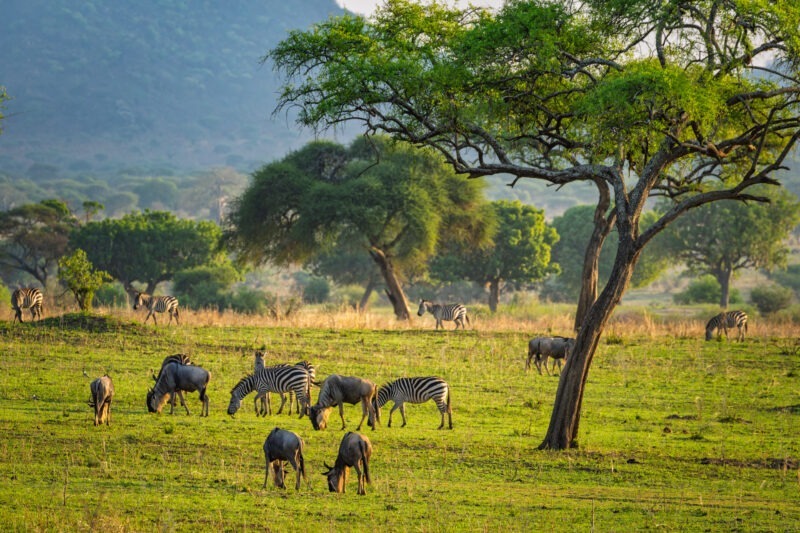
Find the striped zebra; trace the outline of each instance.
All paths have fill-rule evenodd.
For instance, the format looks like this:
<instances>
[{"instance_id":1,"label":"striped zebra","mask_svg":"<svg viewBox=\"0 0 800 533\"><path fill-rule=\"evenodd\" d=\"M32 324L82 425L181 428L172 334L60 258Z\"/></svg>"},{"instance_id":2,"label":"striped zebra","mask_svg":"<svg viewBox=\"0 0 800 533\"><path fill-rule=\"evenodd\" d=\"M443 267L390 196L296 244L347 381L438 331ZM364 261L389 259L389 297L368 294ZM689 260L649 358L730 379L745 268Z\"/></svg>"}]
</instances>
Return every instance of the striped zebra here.
<instances>
[{"instance_id":1,"label":"striped zebra","mask_svg":"<svg viewBox=\"0 0 800 533\"><path fill-rule=\"evenodd\" d=\"M19 320L21 324L23 322L22 313L23 309L29 309L32 320L41 319L43 307L43 293L37 288L21 288L14 291L11 298L11 306L15 313L14 321Z\"/></svg>"},{"instance_id":2,"label":"striped zebra","mask_svg":"<svg viewBox=\"0 0 800 533\"><path fill-rule=\"evenodd\" d=\"M257 391L256 401L270 392L281 393L292 391L301 406L300 419L306 414L310 403L310 397L308 392L309 382L308 372L304 368L293 365L277 365L264 368L256 373L245 376L231 391L231 399L227 411L229 415L233 416L241 406L242 399L253 391ZM277 413L281 413L285 403L284 398Z\"/></svg>"},{"instance_id":3,"label":"striped zebra","mask_svg":"<svg viewBox=\"0 0 800 533\"><path fill-rule=\"evenodd\" d=\"M179 306L178 299L172 296L152 296L145 293L135 292L133 309L137 311L140 307L144 307L148 309L148 314L145 319L144 324L152 316L154 322L157 326L157 322L155 313L161 313L168 312L170 317L169 325L171 324L173 317L179 326Z\"/></svg>"},{"instance_id":4,"label":"striped zebra","mask_svg":"<svg viewBox=\"0 0 800 533\"><path fill-rule=\"evenodd\" d=\"M728 335L728 328L737 328L737 341L744 341L747 330L747 315L744 311L738 310L723 312L710 319L705 328L705 340L707 341L711 339L715 330L720 334L723 330L727 339Z\"/></svg>"},{"instance_id":5,"label":"striped zebra","mask_svg":"<svg viewBox=\"0 0 800 533\"><path fill-rule=\"evenodd\" d=\"M261 416L265 416L267 414L271 414L271 407L269 391L266 395L254 398L254 405L256 413ZM316 367L306 360L295 363L294 365L305 369L308 374L308 383L307 394L310 400L311 395L310 391L312 386L315 382L316 372ZM266 354L262 349L255 352L254 365L254 374L266 367L264 358ZM294 397L292 391L288 391L289 412L291 413L293 405L296 405L296 413L300 414L300 402L294 402ZM283 405L286 400L283 393L279 393ZM275 365L278 366L292 366L287 364Z\"/></svg>"},{"instance_id":6,"label":"striped zebra","mask_svg":"<svg viewBox=\"0 0 800 533\"><path fill-rule=\"evenodd\" d=\"M378 390L374 405L377 420L380 421L380 408L391 400L395 403L389 413L389 419L387 427L391 427L392 413L399 408L403 421L402 427L406 426L405 403L423 403L432 399L436 404L441 415L441 423L438 429L444 428L445 412L448 416L449 428L452 429L452 412L450 404L451 399L448 385L446 381L438 377L411 377L409 378L400 378L392 382L382 385Z\"/></svg>"},{"instance_id":7,"label":"striped zebra","mask_svg":"<svg viewBox=\"0 0 800 533\"><path fill-rule=\"evenodd\" d=\"M436 329L438 330L440 326L444 329L443 320L451 321L455 321L455 329L458 329L460 325L462 329L465 329L465 322L470 323L466 307L461 303L444 305L436 304L422 298L419 305L418 316L423 316L426 311L432 314L436 320Z\"/></svg>"}]
</instances>

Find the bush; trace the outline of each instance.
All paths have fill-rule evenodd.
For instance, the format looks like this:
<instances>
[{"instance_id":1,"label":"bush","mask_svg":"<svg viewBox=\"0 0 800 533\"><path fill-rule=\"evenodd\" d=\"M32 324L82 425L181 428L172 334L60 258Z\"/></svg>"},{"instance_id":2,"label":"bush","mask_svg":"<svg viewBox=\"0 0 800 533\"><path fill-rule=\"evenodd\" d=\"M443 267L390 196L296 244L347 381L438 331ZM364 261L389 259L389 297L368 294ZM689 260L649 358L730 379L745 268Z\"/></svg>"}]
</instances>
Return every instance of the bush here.
<instances>
[{"instance_id":1,"label":"bush","mask_svg":"<svg viewBox=\"0 0 800 533\"><path fill-rule=\"evenodd\" d=\"M230 300L229 289L233 284L241 279L240 273L229 263L218 265L201 266L176 273L173 283L173 293L179 300L182 306L195 309L215 307L220 311L227 306Z\"/></svg>"},{"instance_id":2,"label":"bush","mask_svg":"<svg viewBox=\"0 0 800 533\"><path fill-rule=\"evenodd\" d=\"M311 277L307 282L303 288L303 294L302 298L305 303L321 303L328 300L330 293L330 285L326 279L319 277Z\"/></svg>"},{"instance_id":3,"label":"bush","mask_svg":"<svg viewBox=\"0 0 800 533\"><path fill-rule=\"evenodd\" d=\"M248 314L263 314L267 309L267 300L266 296L263 292L245 287L239 287L237 291L229 296L228 307L237 312Z\"/></svg>"},{"instance_id":4,"label":"bush","mask_svg":"<svg viewBox=\"0 0 800 533\"><path fill-rule=\"evenodd\" d=\"M792 304L793 293L792 289L775 284L772 285L754 288L751 292L750 298L752 303L757 307L762 314L770 314L787 308Z\"/></svg>"},{"instance_id":5,"label":"bush","mask_svg":"<svg viewBox=\"0 0 800 533\"><path fill-rule=\"evenodd\" d=\"M703 275L705 276L692 280L686 290L673 296L675 303L682 305L687 305L699 303L708 303L719 304L721 297L721 288L715 277L711 275ZM730 304L736 304L744 302L740 292L734 288L730 288L729 300Z\"/></svg>"},{"instance_id":6,"label":"bush","mask_svg":"<svg viewBox=\"0 0 800 533\"><path fill-rule=\"evenodd\" d=\"M94 301L95 305L110 307L125 307L127 304L127 295L123 286L118 282L105 284L95 292Z\"/></svg>"}]
</instances>

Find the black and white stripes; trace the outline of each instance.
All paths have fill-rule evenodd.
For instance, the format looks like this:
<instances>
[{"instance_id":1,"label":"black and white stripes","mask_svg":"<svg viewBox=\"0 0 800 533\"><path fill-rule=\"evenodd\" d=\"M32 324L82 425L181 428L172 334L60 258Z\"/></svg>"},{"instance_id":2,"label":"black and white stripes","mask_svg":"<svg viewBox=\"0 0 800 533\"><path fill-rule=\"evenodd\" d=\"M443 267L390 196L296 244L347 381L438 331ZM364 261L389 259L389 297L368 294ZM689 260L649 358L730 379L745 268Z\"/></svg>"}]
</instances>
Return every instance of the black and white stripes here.
<instances>
[{"instance_id":1,"label":"black and white stripes","mask_svg":"<svg viewBox=\"0 0 800 533\"><path fill-rule=\"evenodd\" d=\"M747 315L744 311L738 310L723 312L710 319L706 326L705 337L707 341L711 339L715 330L724 331L727 339L729 328L737 327L737 340L744 341L745 335L747 331Z\"/></svg>"},{"instance_id":2,"label":"black and white stripes","mask_svg":"<svg viewBox=\"0 0 800 533\"><path fill-rule=\"evenodd\" d=\"M421 299L419 305L418 316L422 316L426 311L432 314L436 320L436 329L443 328L442 320L455 321L455 330L460 327L465 330L465 321L469 324L469 319L466 307L461 303L441 305L443 304L435 304L427 300Z\"/></svg>"},{"instance_id":3,"label":"black and white stripes","mask_svg":"<svg viewBox=\"0 0 800 533\"><path fill-rule=\"evenodd\" d=\"M152 316L155 324L157 324L155 313L161 313L168 312L170 316L170 325L174 316L177 325L179 322L179 304L178 299L172 296L154 296L144 293L136 293L134 296L134 302L133 309L136 310L142 307L148 308L148 314L144 322L146 323L148 319Z\"/></svg>"},{"instance_id":4,"label":"black and white stripes","mask_svg":"<svg viewBox=\"0 0 800 533\"><path fill-rule=\"evenodd\" d=\"M23 323L22 314L23 309L29 309L32 320L41 319L43 307L43 293L37 288L21 288L14 291L11 298L11 306L15 313L14 323L18 320Z\"/></svg>"},{"instance_id":5,"label":"black and white stripes","mask_svg":"<svg viewBox=\"0 0 800 533\"><path fill-rule=\"evenodd\" d=\"M444 428L445 412L448 416L449 428L452 429L452 411L450 405L450 396L449 387L446 381L438 377L404 377L383 385L378 390L375 408L377 419L380 420L380 408L391 399L394 403L389 415L389 421L386 427L391 427L392 413L399 408L403 421L402 426L406 426L405 403L423 403L432 399L436 404L441 414L441 423L438 429Z\"/></svg>"},{"instance_id":6,"label":"black and white stripes","mask_svg":"<svg viewBox=\"0 0 800 533\"><path fill-rule=\"evenodd\" d=\"M283 393L290 391L294 393L297 400L301 405L301 418L307 412L310 402L308 390L309 384L308 372L303 367L294 365L279 365L266 367L256 373L246 376L232 389L230 403L227 411L229 415L234 415L241 405L242 399L253 390L258 391L257 399L270 392ZM285 403L285 398L278 411L280 415Z\"/></svg>"}]
</instances>

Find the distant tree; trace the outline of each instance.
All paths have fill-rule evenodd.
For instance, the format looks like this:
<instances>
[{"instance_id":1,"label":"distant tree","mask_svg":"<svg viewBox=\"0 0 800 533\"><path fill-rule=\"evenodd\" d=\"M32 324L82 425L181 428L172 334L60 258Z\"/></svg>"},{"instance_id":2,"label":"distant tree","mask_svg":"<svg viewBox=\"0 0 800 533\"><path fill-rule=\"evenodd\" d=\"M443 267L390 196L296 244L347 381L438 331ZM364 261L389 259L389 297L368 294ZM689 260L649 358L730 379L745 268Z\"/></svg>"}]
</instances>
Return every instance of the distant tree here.
<instances>
[{"instance_id":1,"label":"distant tree","mask_svg":"<svg viewBox=\"0 0 800 533\"><path fill-rule=\"evenodd\" d=\"M675 257L685 264L690 274L698 275L709 274L715 277L721 288L719 304L723 309L728 307L732 280L739 271L749 268L760 268L769 269L786 266L788 250L784 242L800 220L800 204L794 196L784 189L770 189L761 192L771 200L769 204L734 202L717 202L700 207L687 213L673 224L665 233L664 245L666 253Z\"/></svg>"},{"instance_id":2,"label":"distant tree","mask_svg":"<svg viewBox=\"0 0 800 533\"><path fill-rule=\"evenodd\" d=\"M457 244L444 247L445 253L437 255L432 261L431 267L433 277L450 282L464 279L487 286L489 290L489 308L493 313L497 310L502 284L518 287L541 280L549 274L558 272L558 266L551 262L551 248L559 239L555 229L545 222L543 211L516 201L494 201L486 207L492 212L483 217L492 221L491 242L484 247L461 246Z\"/></svg>"},{"instance_id":3,"label":"distant tree","mask_svg":"<svg viewBox=\"0 0 800 533\"><path fill-rule=\"evenodd\" d=\"M70 246L85 250L90 261L99 268L106 271L122 283L128 293L133 290L134 281L146 285L145 292L152 293L160 282L171 280L177 272L210 263L217 259L219 254L217 246L221 231L215 223L208 221L197 222L178 218L170 212L146 211L127 215L119 219L107 219L86 224L75 231L70 239Z\"/></svg>"},{"instance_id":4,"label":"distant tree","mask_svg":"<svg viewBox=\"0 0 800 533\"><path fill-rule=\"evenodd\" d=\"M46 200L36 204L26 204L0 214L0 269L27 273L40 283L42 287L46 287L49 279L56 272L58 259L66 253L70 234L77 226L77 220L64 202L57 200Z\"/></svg>"},{"instance_id":5,"label":"distant tree","mask_svg":"<svg viewBox=\"0 0 800 533\"><path fill-rule=\"evenodd\" d=\"M686 289L673 295L673 299L677 304L684 305L688 305L700 303L711 303L715 304L720 301L721 289L720 284L714 276L707 274L691 280ZM729 303L734 304L743 303L744 301L737 289L733 288L730 290Z\"/></svg>"},{"instance_id":6,"label":"distant tree","mask_svg":"<svg viewBox=\"0 0 800 533\"><path fill-rule=\"evenodd\" d=\"M77 249L70 255L62 257L58 262L59 268L59 278L73 294L80 309L85 312L91 311L95 292L107 281L113 280L111 276L105 271L95 270L83 250Z\"/></svg>"},{"instance_id":7,"label":"distant tree","mask_svg":"<svg viewBox=\"0 0 800 533\"><path fill-rule=\"evenodd\" d=\"M85 223L90 222L91 218L106 207L100 202L87 200L82 203L83 211L84 211Z\"/></svg>"},{"instance_id":8,"label":"distant tree","mask_svg":"<svg viewBox=\"0 0 800 533\"><path fill-rule=\"evenodd\" d=\"M434 253L440 234L454 240L482 238L478 208L482 201L483 184L458 177L431 151L415 149L408 145L378 137L356 139L349 148L329 142L314 142L278 161L265 166L254 174L253 182L232 205L225 240L244 262L285 264L307 262L335 246L343 234L349 244L356 235L359 247L376 263L386 286L386 292L399 319L409 319L410 313L407 299L402 287L403 279L426 270L428 258Z\"/></svg>"},{"instance_id":9,"label":"distant tree","mask_svg":"<svg viewBox=\"0 0 800 533\"><path fill-rule=\"evenodd\" d=\"M752 289L750 297L752 303L758 308L759 312L766 315L787 308L791 305L794 294L792 289L775 284L768 286L760 286Z\"/></svg>"},{"instance_id":10,"label":"distant tree","mask_svg":"<svg viewBox=\"0 0 800 533\"><path fill-rule=\"evenodd\" d=\"M3 111L5 107L5 102L9 100L9 96L5 87L0 84L0 134L2 134L2 125L5 118Z\"/></svg>"},{"instance_id":11,"label":"distant tree","mask_svg":"<svg viewBox=\"0 0 800 533\"><path fill-rule=\"evenodd\" d=\"M593 206L581 205L569 208L560 216L553 219L553 225L560 237L552 251L553 259L559 266L561 271L546 289L545 294L557 300L573 300L579 296L583 282L583 257L593 230L595 209ZM659 235L643 253L631 278L631 286L636 287L646 286L663 273L670 264L670 257L661 250L662 239ZM605 247L600 254L598 265L598 277L600 283L605 283L611 274L614 262L614 251ZM643 214L641 220L642 229L646 229L657 219L656 212L648 211ZM612 239L615 231L611 230Z\"/></svg>"}]
</instances>

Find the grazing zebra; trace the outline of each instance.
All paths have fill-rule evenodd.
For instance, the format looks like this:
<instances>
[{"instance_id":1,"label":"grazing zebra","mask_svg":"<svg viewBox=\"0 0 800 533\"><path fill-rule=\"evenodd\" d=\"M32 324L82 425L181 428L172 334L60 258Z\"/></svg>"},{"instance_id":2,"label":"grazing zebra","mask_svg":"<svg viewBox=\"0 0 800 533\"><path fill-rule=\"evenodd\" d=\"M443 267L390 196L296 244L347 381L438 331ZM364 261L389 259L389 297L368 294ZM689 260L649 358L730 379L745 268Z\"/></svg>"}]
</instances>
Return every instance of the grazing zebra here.
<instances>
[{"instance_id":1,"label":"grazing zebra","mask_svg":"<svg viewBox=\"0 0 800 533\"><path fill-rule=\"evenodd\" d=\"M744 311L738 310L723 312L710 319L705 328L705 340L707 341L711 339L715 330L719 333L724 330L726 338L728 337L728 328L737 327L737 340L744 341L747 328L747 315Z\"/></svg>"},{"instance_id":2,"label":"grazing zebra","mask_svg":"<svg viewBox=\"0 0 800 533\"><path fill-rule=\"evenodd\" d=\"M250 374L241 379L239 383L231 390L231 399L227 411L230 416L234 415L239 408L244 397L252 391L258 391L256 400L270 392L283 393L292 391L302 406L300 418L305 415L310 404L310 398L308 392L309 381L308 372L302 367L291 365L278 365L276 366L266 367L254 374ZM277 414L281 413L285 403L285 399L283 400Z\"/></svg>"},{"instance_id":3,"label":"grazing zebra","mask_svg":"<svg viewBox=\"0 0 800 533\"><path fill-rule=\"evenodd\" d=\"M11 305L15 313L14 323L18 320L23 323L22 313L23 309L29 309L32 320L41 319L43 307L43 293L37 288L21 288L14 291L11 298Z\"/></svg>"},{"instance_id":4,"label":"grazing zebra","mask_svg":"<svg viewBox=\"0 0 800 533\"><path fill-rule=\"evenodd\" d=\"M267 414L271 414L270 392L265 395L254 398L254 406L257 414L263 416ZM307 394L310 400L311 395L310 391L312 386L315 382L316 372L315 366L305 360L295 363L295 366L303 368L307 371L309 381L307 390ZM264 351L259 350L255 352L254 365L254 374L265 368ZM294 396L292 391L288 391L289 413L291 413L293 404L296 405L296 413L300 414L300 402L294 402ZM286 400L284 393L279 393L283 405ZM292 366L287 364L275 365L278 366Z\"/></svg>"},{"instance_id":5,"label":"grazing zebra","mask_svg":"<svg viewBox=\"0 0 800 533\"><path fill-rule=\"evenodd\" d=\"M452 420L452 412L450 404L451 399L447 382L438 377L412 377L410 378L400 378L387 384L382 385L378 390L374 405L377 421L380 421L380 408L390 400L395 402L390 412L387 427L391 427L392 413L399 408L403 421L402 427L406 426L405 402L414 403L423 403L432 399L436 404L441 414L441 423L438 429L444 428L445 412L448 416L449 429L453 429Z\"/></svg>"},{"instance_id":6,"label":"grazing zebra","mask_svg":"<svg viewBox=\"0 0 800 533\"><path fill-rule=\"evenodd\" d=\"M169 325L171 324L173 317L179 326L179 306L178 299L172 296L152 296L148 294L136 292L133 309L137 311L140 307L144 307L148 309L148 314L145 319L144 324L152 316L154 322L157 326L157 322L155 313L161 313L168 312L170 317Z\"/></svg>"},{"instance_id":7,"label":"grazing zebra","mask_svg":"<svg viewBox=\"0 0 800 533\"><path fill-rule=\"evenodd\" d=\"M423 316L426 311L432 314L436 320L436 329L438 330L440 326L444 329L443 320L451 321L455 321L455 329L458 329L460 324L462 329L466 329L464 322L470 323L466 307L461 303L443 305L439 304L435 304L427 300L421 299L418 311L418 316Z\"/></svg>"}]
</instances>

